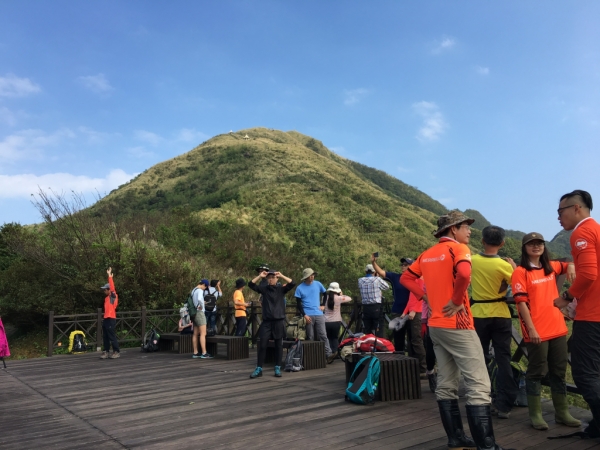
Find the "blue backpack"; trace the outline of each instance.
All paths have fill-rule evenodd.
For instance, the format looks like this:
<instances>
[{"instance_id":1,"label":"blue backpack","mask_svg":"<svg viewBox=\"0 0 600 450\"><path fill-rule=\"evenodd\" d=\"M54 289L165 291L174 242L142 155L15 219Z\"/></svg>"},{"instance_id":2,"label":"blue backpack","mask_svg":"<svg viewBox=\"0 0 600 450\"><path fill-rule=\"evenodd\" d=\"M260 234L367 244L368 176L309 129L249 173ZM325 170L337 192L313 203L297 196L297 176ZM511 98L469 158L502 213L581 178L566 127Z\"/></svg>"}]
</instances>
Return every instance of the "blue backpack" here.
<instances>
[{"instance_id":1,"label":"blue backpack","mask_svg":"<svg viewBox=\"0 0 600 450\"><path fill-rule=\"evenodd\" d=\"M379 382L380 370L380 362L378 358L374 356L365 356L357 363L350 378L346 392L345 400L360 404L369 404L374 401L377 388Z\"/></svg>"}]
</instances>

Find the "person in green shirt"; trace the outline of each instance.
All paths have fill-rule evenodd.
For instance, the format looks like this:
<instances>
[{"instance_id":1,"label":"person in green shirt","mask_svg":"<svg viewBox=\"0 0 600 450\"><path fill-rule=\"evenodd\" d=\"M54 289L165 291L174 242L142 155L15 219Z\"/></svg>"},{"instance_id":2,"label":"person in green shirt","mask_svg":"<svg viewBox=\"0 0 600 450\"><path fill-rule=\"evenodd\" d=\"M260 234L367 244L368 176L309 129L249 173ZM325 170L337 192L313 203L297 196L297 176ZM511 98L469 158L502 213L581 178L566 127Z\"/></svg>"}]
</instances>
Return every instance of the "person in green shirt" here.
<instances>
[{"instance_id":1,"label":"person in green shirt","mask_svg":"<svg viewBox=\"0 0 600 450\"><path fill-rule=\"evenodd\" d=\"M471 286L472 290L471 307L475 329L480 339L486 361L490 359L489 351L491 342L497 366L496 393L492 410L497 413L499 418L509 418L511 409L518 394L518 386L513 376L511 364L511 350L512 326L511 313L506 302L507 289L511 282L511 276L516 266L512 258L501 258L498 254L499 250L504 246L505 232L500 226L487 226L482 231L484 251L478 254L472 255L472 263Z\"/></svg>"}]
</instances>

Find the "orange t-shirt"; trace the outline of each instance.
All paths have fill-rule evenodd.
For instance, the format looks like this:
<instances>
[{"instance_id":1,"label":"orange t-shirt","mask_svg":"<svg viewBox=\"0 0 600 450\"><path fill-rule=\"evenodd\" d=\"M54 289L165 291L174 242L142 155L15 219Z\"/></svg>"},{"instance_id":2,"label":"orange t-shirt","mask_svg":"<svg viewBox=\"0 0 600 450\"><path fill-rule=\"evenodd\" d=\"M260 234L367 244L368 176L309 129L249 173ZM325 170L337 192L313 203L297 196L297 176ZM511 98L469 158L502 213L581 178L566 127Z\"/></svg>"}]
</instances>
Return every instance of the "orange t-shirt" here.
<instances>
[{"instance_id":1,"label":"orange t-shirt","mask_svg":"<svg viewBox=\"0 0 600 450\"><path fill-rule=\"evenodd\" d=\"M116 311L118 304L118 297L116 293L113 278L109 276L108 280L110 287L109 286L110 294L105 298L104 307L104 318L116 318Z\"/></svg>"},{"instance_id":2,"label":"orange t-shirt","mask_svg":"<svg viewBox=\"0 0 600 450\"><path fill-rule=\"evenodd\" d=\"M236 290L233 295L233 299L235 310L235 317L246 317L246 308L244 296L241 290Z\"/></svg>"},{"instance_id":3,"label":"orange t-shirt","mask_svg":"<svg viewBox=\"0 0 600 450\"><path fill-rule=\"evenodd\" d=\"M474 325L471 313L468 295L466 289L463 297L464 309L452 317L444 317L442 309L451 299L453 294L456 268L458 264L462 262L471 263L471 257L469 247L452 239L443 237L440 242L421 254L408 270L418 277L422 276L427 287L427 296L431 313L427 323L430 327L474 330Z\"/></svg>"},{"instance_id":4,"label":"orange t-shirt","mask_svg":"<svg viewBox=\"0 0 600 450\"><path fill-rule=\"evenodd\" d=\"M577 304L575 320L581 321L600 322L600 279L599 275L600 265L600 225L591 217L580 222L573 231L570 238L571 252L575 266L577 276L573 284L569 289L569 293L577 298Z\"/></svg>"},{"instance_id":5,"label":"orange t-shirt","mask_svg":"<svg viewBox=\"0 0 600 450\"><path fill-rule=\"evenodd\" d=\"M563 315L559 309L554 306L553 301L559 296L555 276L566 273L568 264L555 261L550 262L554 271L549 275L545 275L543 268L533 268L528 272L522 265L515 269L512 276L512 291L516 304L525 302L528 306L534 326L542 341L546 341L561 336L565 336L568 332ZM530 342L528 331L524 321L520 318L522 335L526 342Z\"/></svg>"}]
</instances>

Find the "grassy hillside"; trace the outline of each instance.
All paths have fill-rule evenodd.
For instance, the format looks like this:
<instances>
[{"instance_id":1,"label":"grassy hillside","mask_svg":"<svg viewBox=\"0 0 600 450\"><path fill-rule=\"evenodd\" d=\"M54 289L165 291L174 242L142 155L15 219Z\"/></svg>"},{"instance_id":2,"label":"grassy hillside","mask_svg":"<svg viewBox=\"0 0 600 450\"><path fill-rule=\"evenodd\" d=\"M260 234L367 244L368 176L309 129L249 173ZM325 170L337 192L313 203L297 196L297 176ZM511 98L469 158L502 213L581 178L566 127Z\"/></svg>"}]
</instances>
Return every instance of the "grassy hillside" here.
<instances>
[{"instance_id":1,"label":"grassy hillside","mask_svg":"<svg viewBox=\"0 0 600 450\"><path fill-rule=\"evenodd\" d=\"M403 256L414 257L437 240L432 236L438 215L447 211L443 205L414 188L382 172L348 160L330 151L319 141L299 133L254 128L212 138L187 153L153 166L91 207L80 210L79 201L42 195L38 206L46 222L40 226L26 228L13 223L0 228L0 313L15 321L43 321L47 310L54 310L56 314L93 311L102 305L102 296L97 287L104 284L106 266L114 267L121 309L170 307L186 298L190 288L201 278L221 279L226 301L231 298L235 278L252 278L258 265L264 262L297 280L307 266L315 269L324 284L337 280L347 295L358 295L357 283L372 252L380 252L380 264L386 269L397 270ZM468 214L477 220L472 231L471 246L474 252L480 250L482 228L489 223L478 211L468 210ZM520 242L508 238L503 254L514 257L520 253Z\"/></svg>"}]
</instances>

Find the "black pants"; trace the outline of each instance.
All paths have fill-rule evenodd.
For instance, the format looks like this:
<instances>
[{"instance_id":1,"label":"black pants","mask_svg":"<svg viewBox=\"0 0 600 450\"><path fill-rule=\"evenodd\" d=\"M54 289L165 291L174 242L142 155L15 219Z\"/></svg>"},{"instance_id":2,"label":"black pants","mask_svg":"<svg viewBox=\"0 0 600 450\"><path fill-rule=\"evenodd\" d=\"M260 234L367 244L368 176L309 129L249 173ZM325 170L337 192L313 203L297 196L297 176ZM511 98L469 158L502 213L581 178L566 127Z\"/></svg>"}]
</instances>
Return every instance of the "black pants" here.
<instances>
[{"instance_id":1,"label":"black pants","mask_svg":"<svg viewBox=\"0 0 600 450\"><path fill-rule=\"evenodd\" d=\"M519 390L518 384L514 378L511 363L511 353L512 323L511 318L474 318L474 325L482 346L486 362L492 358L489 352L490 342L493 346L495 358L498 368L496 382L496 390L495 405L500 411L505 412L510 411L517 397Z\"/></svg>"},{"instance_id":2,"label":"black pants","mask_svg":"<svg viewBox=\"0 0 600 450\"><path fill-rule=\"evenodd\" d=\"M596 424L600 424L600 323L575 320L573 326L573 332L570 344L572 372L575 383L584 399L589 405L593 415Z\"/></svg>"},{"instance_id":3,"label":"black pants","mask_svg":"<svg viewBox=\"0 0 600 450\"><path fill-rule=\"evenodd\" d=\"M405 344L407 325L403 326L400 330L395 330L395 328L392 332L393 341L394 345L396 351L400 352L404 352L405 350Z\"/></svg>"},{"instance_id":4,"label":"black pants","mask_svg":"<svg viewBox=\"0 0 600 450\"><path fill-rule=\"evenodd\" d=\"M431 371L435 368L436 359L434 351L433 342L431 339L429 332L429 328L428 326L424 337L424 341L426 353L426 365L427 371Z\"/></svg>"},{"instance_id":5,"label":"black pants","mask_svg":"<svg viewBox=\"0 0 600 450\"><path fill-rule=\"evenodd\" d=\"M339 342L339 335L341 326L341 322L326 322L325 324L327 336L332 353L334 353L338 350Z\"/></svg>"},{"instance_id":6,"label":"black pants","mask_svg":"<svg viewBox=\"0 0 600 450\"><path fill-rule=\"evenodd\" d=\"M235 336L244 336L246 332L247 324L247 319L244 315L243 317L236 317L236 331Z\"/></svg>"},{"instance_id":7,"label":"black pants","mask_svg":"<svg viewBox=\"0 0 600 450\"><path fill-rule=\"evenodd\" d=\"M408 353L410 357L418 358L421 373L426 373L426 354L421 333L421 313L416 313L415 317L411 320L408 320L404 328L407 328L408 346Z\"/></svg>"},{"instance_id":8,"label":"black pants","mask_svg":"<svg viewBox=\"0 0 600 450\"><path fill-rule=\"evenodd\" d=\"M276 361L275 365L280 367L282 363L283 347L283 338L285 334L285 321L283 320L264 320L261 325L260 330L260 341L258 350L257 367L263 367L269 340L273 340L275 345Z\"/></svg>"},{"instance_id":9,"label":"black pants","mask_svg":"<svg viewBox=\"0 0 600 450\"><path fill-rule=\"evenodd\" d=\"M115 352L120 352L119 346L116 334L116 319L112 318L104 318L102 323L104 351L110 351L110 344L112 343L114 353Z\"/></svg>"},{"instance_id":10,"label":"black pants","mask_svg":"<svg viewBox=\"0 0 600 450\"><path fill-rule=\"evenodd\" d=\"M384 330L383 321L384 323L383 306L379 303L374 304L362 304L363 312L363 332L366 334L374 334L378 337L384 337Z\"/></svg>"}]
</instances>

